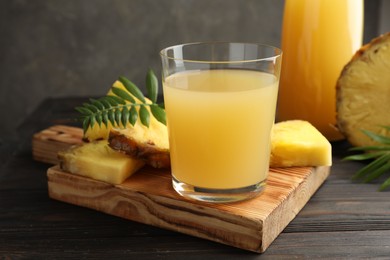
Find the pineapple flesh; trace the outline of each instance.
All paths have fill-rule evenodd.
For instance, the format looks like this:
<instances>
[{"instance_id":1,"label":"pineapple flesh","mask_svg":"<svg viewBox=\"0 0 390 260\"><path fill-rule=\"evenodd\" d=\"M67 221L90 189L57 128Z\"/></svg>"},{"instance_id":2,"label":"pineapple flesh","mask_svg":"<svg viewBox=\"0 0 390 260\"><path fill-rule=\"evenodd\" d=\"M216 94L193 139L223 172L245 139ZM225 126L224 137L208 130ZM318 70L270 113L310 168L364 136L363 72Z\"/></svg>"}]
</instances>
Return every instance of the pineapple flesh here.
<instances>
[{"instance_id":1,"label":"pineapple flesh","mask_svg":"<svg viewBox=\"0 0 390 260\"><path fill-rule=\"evenodd\" d=\"M358 50L349 63L344 68L337 82L337 126L351 144L355 146L369 146L377 144L367 136L361 132L362 129L386 136L390 136L390 132L383 128L381 125L390 126L390 118L389 114L390 110L390 32L373 40Z\"/></svg>"},{"instance_id":2,"label":"pineapple flesh","mask_svg":"<svg viewBox=\"0 0 390 260\"><path fill-rule=\"evenodd\" d=\"M281 167L304 166L328 166L332 165L332 156L331 145L327 139L313 126L309 122L301 120L291 120L277 123L274 125L271 136L271 144L270 167Z\"/></svg>"},{"instance_id":3,"label":"pineapple flesh","mask_svg":"<svg viewBox=\"0 0 390 260\"><path fill-rule=\"evenodd\" d=\"M74 146L65 151L61 151L57 154L60 160L60 166L62 170L72 173L113 184L120 184L144 165L143 161L132 158L126 155L111 149L108 145L107 139L88 143L81 145Z\"/></svg>"}]
</instances>

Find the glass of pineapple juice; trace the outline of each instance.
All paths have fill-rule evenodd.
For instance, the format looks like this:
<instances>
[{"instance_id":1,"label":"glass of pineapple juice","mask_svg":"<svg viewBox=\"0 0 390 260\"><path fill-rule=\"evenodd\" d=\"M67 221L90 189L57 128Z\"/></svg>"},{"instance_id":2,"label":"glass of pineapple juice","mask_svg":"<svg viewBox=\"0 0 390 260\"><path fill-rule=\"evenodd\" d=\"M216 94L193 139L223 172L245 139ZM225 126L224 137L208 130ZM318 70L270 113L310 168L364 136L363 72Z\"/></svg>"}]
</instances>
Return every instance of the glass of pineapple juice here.
<instances>
[{"instance_id":1,"label":"glass of pineapple juice","mask_svg":"<svg viewBox=\"0 0 390 260\"><path fill-rule=\"evenodd\" d=\"M216 43L194 43L178 45L163 49L160 53L162 61L163 89L169 138L173 187L181 196L207 202L230 202L248 199L257 195L264 189L269 169L270 143L270 133L274 122L281 65L281 50L271 46L247 43L214 42Z\"/></svg>"}]
</instances>

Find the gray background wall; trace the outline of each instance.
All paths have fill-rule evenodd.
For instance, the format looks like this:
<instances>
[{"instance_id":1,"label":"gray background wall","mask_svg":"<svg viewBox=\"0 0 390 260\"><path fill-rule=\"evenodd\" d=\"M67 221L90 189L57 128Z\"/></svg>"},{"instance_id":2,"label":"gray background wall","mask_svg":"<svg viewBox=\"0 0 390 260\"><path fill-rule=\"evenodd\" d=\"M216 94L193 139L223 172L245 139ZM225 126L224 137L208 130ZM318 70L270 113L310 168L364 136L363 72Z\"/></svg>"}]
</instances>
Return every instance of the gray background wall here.
<instances>
[{"instance_id":1,"label":"gray background wall","mask_svg":"<svg viewBox=\"0 0 390 260\"><path fill-rule=\"evenodd\" d=\"M159 74L160 70L159 50L173 44L196 41L240 41L259 42L280 46L280 38L284 0L103 0L0 0L0 140L13 131L22 120L44 99L48 97L77 96L95 96L104 95L118 75L125 75L142 87L145 73L150 66ZM388 20L384 18L389 12L389 1L367 0L365 12L365 42L383 31L390 31Z\"/></svg>"}]
</instances>

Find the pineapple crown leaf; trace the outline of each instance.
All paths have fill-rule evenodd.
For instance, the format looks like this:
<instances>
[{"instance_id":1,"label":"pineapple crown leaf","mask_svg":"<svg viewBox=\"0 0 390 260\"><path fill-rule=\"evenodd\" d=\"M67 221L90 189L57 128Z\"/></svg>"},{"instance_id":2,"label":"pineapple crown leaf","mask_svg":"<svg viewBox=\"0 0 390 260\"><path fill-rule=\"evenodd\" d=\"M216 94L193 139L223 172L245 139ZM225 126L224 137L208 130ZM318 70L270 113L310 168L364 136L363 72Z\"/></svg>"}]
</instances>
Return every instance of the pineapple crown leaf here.
<instances>
[{"instance_id":1,"label":"pineapple crown leaf","mask_svg":"<svg viewBox=\"0 0 390 260\"><path fill-rule=\"evenodd\" d=\"M378 178L390 170L390 138L386 136L377 134L373 132L365 130L362 130L363 133L378 143L378 145L357 147L351 148L350 151L366 152L359 154L351 155L342 159L345 160L359 161L364 160L373 160L357 172L356 172L352 179L357 180L361 180L366 183L374 180ZM382 191L390 187L390 178L388 178L380 185L379 191ZM390 131L390 126L380 126L389 131Z\"/></svg>"},{"instance_id":2,"label":"pineapple crown leaf","mask_svg":"<svg viewBox=\"0 0 390 260\"><path fill-rule=\"evenodd\" d=\"M110 88L112 93L97 99L89 99L89 101L74 109L81 114L80 118L82 122L84 134L89 128L92 128L97 123L100 127L102 124L106 126L110 123L115 127L124 127L129 123L134 126L138 119L144 126L149 127L150 124L150 112L155 119L165 125L166 125L166 116L164 107L156 103L158 95L158 80L153 71L150 68L146 76L146 86L148 97L150 97L151 102L147 102L141 90L132 82L124 76L120 76L118 80L122 83L125 89L119 88L114 86ZM137 105L140 109L136 109ZM139 102L136 101L137 98ZM149 107L150 111L147 109Z\"/></svg>"}]
</instances>

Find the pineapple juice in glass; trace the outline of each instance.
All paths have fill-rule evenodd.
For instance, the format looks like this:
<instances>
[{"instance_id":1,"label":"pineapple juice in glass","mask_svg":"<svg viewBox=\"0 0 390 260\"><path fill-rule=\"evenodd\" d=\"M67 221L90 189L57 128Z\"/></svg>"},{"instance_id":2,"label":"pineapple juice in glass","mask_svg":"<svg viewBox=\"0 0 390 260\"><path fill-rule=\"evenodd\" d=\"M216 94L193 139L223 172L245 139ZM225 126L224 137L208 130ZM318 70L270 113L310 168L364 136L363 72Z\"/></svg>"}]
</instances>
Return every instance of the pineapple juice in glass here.
<instances>
[{"instance_id":1,"label":"pineapple juice in glass","mask_svg":"<svg viewBox=\"0 0 390 260\"><path fill-rule=\"evenodd\" d=\"M173 187L180 194L185 197L208 202L229 202L247 199L255 196L263 190L269 170L270 136L274 121L281 63L281 51L274 47L264 45L244 43L193 43L169 47L161 51L163 70L163 87L169 137Z\"/></svg>"}]
</instances>

